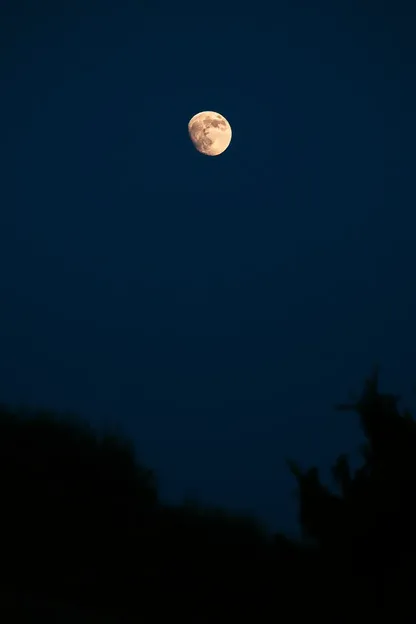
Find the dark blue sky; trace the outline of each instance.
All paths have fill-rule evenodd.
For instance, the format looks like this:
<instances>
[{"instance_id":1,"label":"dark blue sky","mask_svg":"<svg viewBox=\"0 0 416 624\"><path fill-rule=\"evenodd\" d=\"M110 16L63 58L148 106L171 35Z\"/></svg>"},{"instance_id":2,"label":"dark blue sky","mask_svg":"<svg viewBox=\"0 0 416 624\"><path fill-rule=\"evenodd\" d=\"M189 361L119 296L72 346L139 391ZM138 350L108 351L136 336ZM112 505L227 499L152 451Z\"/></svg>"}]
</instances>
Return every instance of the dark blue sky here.
<instances>
[{"instance_id":1,"label":"dark blue sky","mask_svg":"<svg viewBox=\"0 0 416 624\"><path fill-rule=\"evenodd\" d=\"M294 483L283 460L288 456L327 467L340 451L354 451L361 439L353 416L333 413L332 404L359 387L375 360L380 361L388 388L410 394L414 384L416 232L414 175L415 105L413 14L402 12L400 3L276 2L268 12L211 10L209 6L186 11L155 3L152 9L133 1L92 2L38 3L13 1L2 3L0 26L1 143L0 232L0 394L3 401L75 411L100 425L109 423L135 438L140 456L158 473L162 495L177 500L188 494L235 509L251 509L276 529L295 529ZM209 109L223 113L233 126L233 139L228 151L215 159L198 154L187 136L187 122L196 112Z\"/></svg>"}]
</instances>

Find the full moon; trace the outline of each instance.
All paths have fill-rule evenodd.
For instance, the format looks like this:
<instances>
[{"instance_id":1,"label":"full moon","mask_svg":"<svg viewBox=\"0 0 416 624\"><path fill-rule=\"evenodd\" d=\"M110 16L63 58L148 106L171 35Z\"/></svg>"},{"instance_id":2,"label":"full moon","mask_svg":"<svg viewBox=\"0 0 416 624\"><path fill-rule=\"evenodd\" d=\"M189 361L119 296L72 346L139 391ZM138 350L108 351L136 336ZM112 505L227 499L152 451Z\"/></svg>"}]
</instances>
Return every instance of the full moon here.
<instances>
[{"instance_id":1,"label":"full moon","mask_svg":"<svg viewBox=\"0 0 416 624\"><path fill-rule=\"evenodd\" d=\"M188 125L188 129L191 140L197 150L203 154L211 156L216 156L224 152L228 147L231 141L232 133L231 127L227 119L220 114L212 111L204 111L193 116Z\"/></svg>"}]
</instances>

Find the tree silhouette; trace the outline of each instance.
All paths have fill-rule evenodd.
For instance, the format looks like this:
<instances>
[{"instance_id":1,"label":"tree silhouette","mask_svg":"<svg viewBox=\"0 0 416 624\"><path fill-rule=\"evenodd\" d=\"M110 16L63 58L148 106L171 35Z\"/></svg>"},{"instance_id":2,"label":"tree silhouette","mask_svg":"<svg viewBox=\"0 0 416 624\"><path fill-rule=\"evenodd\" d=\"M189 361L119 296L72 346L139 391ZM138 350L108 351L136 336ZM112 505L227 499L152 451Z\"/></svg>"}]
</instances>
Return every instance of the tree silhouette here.
<instances>
[{"instance_id":1,"label":"tree silhouette","mask_svg":"<svg viewBox=\"0 0 416 624\"><path fill-rule=\"evenodd\" d=\"M402 621L413 621L413 561L416 554L416 541L414 528L416 519L416 425L408 411L401 413L398 407L399 396L379 392L379 376L377 368L366 382L361 398L352 404L337 405L339 411L354 410L359 416L366 443L362 449L363 464L353 474L346 456L340 455L331 470L339 493L332 491L320 481L316 467L303 472L292 462L288 463L297 480L300 500L299 518L305 537L312 540L319 551L327 585L336 599L349 606L349 613L366 610L370 613L398 618L400 610Z\"/></svg>"},{"instance_id":2,"label":"tree silhouette","mask_svg":"<svg viewBox=\"0 0 416 624\"><path fill-rule=\"evenodd\" d=\"M55 418L49 413L13 412L4 408L0 411L0 478L2 497L2 581L9 586L28 588L33 592L64 601L70 600L72 605L91 606L104 599L108 608L117 608L128 592L131 582L130 570L136 563L137 551L135 538L140 525L157 508L157 493L152 473L140 465L134 457L133 447L126 441L110 436L96 437L90 428L77 422Z\"/></svg>"},{"instance_id":3,"label":"tree silhouette","mask_svg":"<svg viewBox=\"0 0 416 624\"><path fill-rule=\"evenodd\" d=\"M379 392L377 369L366 382L360 399L336 406L338 411L354 410L358 414L365 437L360 468L352 470L346 455L340 455L332 467L334 489L322 483L316 466L304 471L293 461L288 462L299 489L299 516L303 537L299 541L280 534L271 535L254 519L190 501L171 506L159 500L155 475L137 460L132 443L118 435L97 434L83 422L51 413L0 408L0 482L1 502L0 615L3 621L84 622L155 622L174 617L185 623L226 622L244 619L270 623L282 618L319 617L320 621L345 622L356 616L373 621L385 616L400 622L414 621L413 593L414 581L413 563L416 555L416 425L409 413L399 409L399 396Z\"/></svg>"},{"instance_id":4,"label":"tree silhouette","mask_svg":"<svg viewBox=\"0 0 416 624\"><path fill-rule=\"evenodd\" d=\"M76 620L129 622L141 617L147 622L160 622L162 617L180 614L182 621L199 622L230 618L240 614L260 614L271 589L268 579L274 563L270 557L271 538L256 520L196 504L167 505L159 501L153 473L139 463L129 442L113 435L96 435L91 428L81 422L44 412L14 411L3 406L0 411L0 484L2 496L1 570L0 587L5 602L26 606L45 621L45 609L54 614L55 605L61 605L65 613L76 613Z\"/></svg>"}]
</instances>

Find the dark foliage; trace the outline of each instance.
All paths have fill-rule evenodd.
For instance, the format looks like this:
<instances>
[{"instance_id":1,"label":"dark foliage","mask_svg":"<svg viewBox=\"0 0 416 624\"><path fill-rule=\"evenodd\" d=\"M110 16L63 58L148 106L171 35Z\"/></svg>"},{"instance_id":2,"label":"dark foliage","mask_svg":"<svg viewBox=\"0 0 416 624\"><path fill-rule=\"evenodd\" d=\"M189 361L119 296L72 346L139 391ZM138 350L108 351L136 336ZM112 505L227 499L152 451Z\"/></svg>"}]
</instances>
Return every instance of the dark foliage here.
<instances>
[{"instance_id":1,"label":"dark foliage","mask_svg":"<svg viewBox=\"0 0 416 624\"><path fill-rule=\"evenodd\" d=\"M408 412L401 412L398 406L399 396L379 392L378 370L366 382L361 398L353 404L336 406L339 411L353 410L358 413L367 442L362 448L363 463L353 474L346 456L342 454L333 466L332 473L339 493L334 492L320 482L316 467L302 473L292 462L291 468L297 479L300 493L300 520L304 535L316 545L321 569L327 587L338 604L344 604L344 616L357 617L364 612L369 618L388 617L400 622L415 621L414 594L414 565L416 550L416 425Z\"/></svg>"},{"instance_id":2,"label":"dark foliage","mask_svg":"<svg viewBox=\"0 0 416 624\"><path fill-rule=\"evenodd\" d=\"M337 489L333 490L321 483L316 467L305 471L289 462L299 487L299 515L304 539L297 541L281 535L270 535L253 519L190 503L175 506L163 504L158 497L154 475L137 461L132 445L118 436L99 435L80 422L48 414L0 409L1 558L0 563L0 606L2 621L37 622L158 622L167 617L194 623L245 620L264 622L313 616L325 621L342 622L360 616L393 618L397 622L413 621L413 563L416 553L415 523L416 517L416 425L409 414L398 411L398 397L379 392L377 371L366 383L362 396L355 404L338 406L338 410L355 410L359 415L366 440L361 467L353 472L346 456L339 456L332 471Z\"/></svg>"}]
</instances>

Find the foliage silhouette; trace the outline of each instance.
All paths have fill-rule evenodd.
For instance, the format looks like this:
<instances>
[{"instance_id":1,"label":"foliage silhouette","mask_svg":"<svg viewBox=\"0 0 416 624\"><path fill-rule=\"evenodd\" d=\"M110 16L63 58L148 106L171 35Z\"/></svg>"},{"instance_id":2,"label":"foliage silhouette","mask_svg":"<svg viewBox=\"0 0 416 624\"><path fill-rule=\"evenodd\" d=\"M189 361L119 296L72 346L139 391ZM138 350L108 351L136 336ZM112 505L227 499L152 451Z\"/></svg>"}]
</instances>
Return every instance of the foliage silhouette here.
<instances>
[{"instance_id":1,"label":"foliage silhouette","mask_svg":"<svg viewBox=\"0 0 416 624\"><path fill-rule=\"evenodd\" d=\"M121 559L121 552L128 562L130 546L128 539L141 509L151 510L157 503L156 490L150 473L135 462L131 448L119 441L105 436L99 441L89 429L68 421L54 419L50 413L13 413L2 408L0 415L0 467L3 508L2 529L8 567L2 566L8 583L15 583L39 591L48 586L48 592L59 600L68 598L68 587L78 587L78 599L93 592L94 580L105 586L102 564L105 559L121 569L118 573L122 575L126 561ZM111 540L107 536L116 526L118 531Z\"/></svg>"},{"instance_id":2,"label":"foliage silhouette","mask_svg":"<svg viewBox=\"0 0 416 624\"><path fill-rule=\"evenodd\" d=\"M399 396L379 392L379 376L377 368L366 382L362 395L355 403L337 405L338 411L352 410L357 413L367 442L362 448L363 463L353 474L346 456L341 454L331 469L338 494L320 482L316 467L303 473L293 461L288 463L297 480L300 498L299 518L305 537L313 541L319 552L321 568L324 572L326 585L331 588L332 595L345 604L349 601L350 614L365 610L369 613L394 617L396 621L414 621L413 590L414 579L413 562L416 555L416 537L414 528L416 520L416 424L408 411L401 412L398 406Z\"/></svg>"},{"instance_id":3,"label":"foliage silhouette","mask_svg":"<svg viewBox=\"0 0 416 624\"><path fill-rule=\"evenodd\" d=\"M159 501L153 473L139 463L129 442L113 435L96 436L90 427L70 419L59 418L53 414L11 410L3 406L0 411L0 480L2 496L2 538L1 583L3 596L20 596L13 603L46 605L61 604L66 611L96 612L117 622L132 621L145 614L147 621L159 621L163 614L180 613L183 621L208 621L219 608L237 611L237 600L247 613L256 606L266 587L262 582L271 537L253 519L235 516L222 510L193 505L168 506Z\"/></svg>"},{"instance_id":4,"label":"foliage silhouette","mask_svg":"<svg viewBox=\"0 0 416 624\"><path fill-rule=\"evenodd\" d=\"M226 621L249 618L259 622L275 621L288 613L291 619L318 614L321 621L343 622L359 615L373 619L387 616L401 622L413 621L413 563L416 553L416 425L409 413L398 410L398 396L379 392L377 369L366 383L361 397L352 403L337 406L338 411L352 410L358 413L366 441L362 451L362 465L353 472L346 455L340 455L332 468L335 490L321 482L316 466L303 472L294 461L287 462L298 483L302 539L294 540L280 534L271 535L254 519L188 501L178 505L165 505L159 498L154 474L137 460L131 442L115 435L98 435L83 422L49 413L0 408L0 483L2 496L0 606L2 621L13 621L5 611L12 610L17 621L72 622L158 622L165 617L178 617L184 622Z\"/></svg>"}]
</instances>

